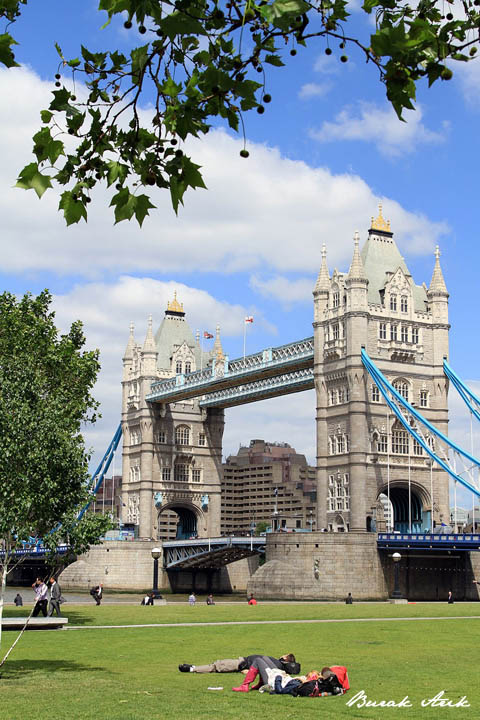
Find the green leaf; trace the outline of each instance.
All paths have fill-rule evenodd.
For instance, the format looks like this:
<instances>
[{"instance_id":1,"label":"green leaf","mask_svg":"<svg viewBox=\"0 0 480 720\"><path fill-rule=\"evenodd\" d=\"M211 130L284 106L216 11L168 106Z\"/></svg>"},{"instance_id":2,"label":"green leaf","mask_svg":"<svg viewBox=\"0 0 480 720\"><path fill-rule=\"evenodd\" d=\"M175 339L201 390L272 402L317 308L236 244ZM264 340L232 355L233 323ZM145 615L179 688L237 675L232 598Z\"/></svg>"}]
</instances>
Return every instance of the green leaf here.
<instances>
[{"instance_id":1,"label":"green leaf","mask_svg":"<svg viewBox=\"0 0 480 720\"><path fill-rule=\"evenodd\" d=\"M116 161L109 161L107 164L108 169L107 182L107 186L109 187L118 180L121 182L123 182L127 176L128 172L128 168L127 166Z\"/></svg>"},{"instance_id":2,"label":"green leaf","mask_svg":"<svg viewBox=\"0 0 480 720\"><path fill-rule=\"evenodd\" d=\"M73 191L65 191L61 196L58 208L63 210L67 226L78 223L82 217L86 222L87 218L87 212L83 202L73 197Z\"/></svg>"},{"instance_id":3,"label":"green leaf","mask_svg":"<svg viewBox=\"0 0 480 720\"><path fill-rule=\"evenodd\" d=\"M149 198L145 195L135 196L135 216L140 226L141 227L146 216L149 215L149 210L156 207L151 203Z\"/></svg>"},{"instance_id":4,"label":"green leaf","mask_svg":"<svg viewBox=\"0 0 480 720\"><path fill-rule=\"evenodd\" d=\"M19 67L19 64L15 60L14 54L12 50L12 45L16 45L18 44L9 33L5 33L0 35L0 62L8 68L15 67Z\"/></svg>"},{"instance_id":5,"label":"green leaf","mask_svg":"<svg viewBox=\"0 0 480 720\"><path fill-rule=\"evenodd\" d=\"M130 220L135 212L135 197L130 192L128 188L122 188L112 199L110 205L115 207L115 225L123 220Z\"/></svg>"},{"instance_id":6,"label":"green leaf","mask_svg":"<svg viewBox=\"0 0 480 720\"><path fill-rule=\"evenodd\" d=\"M278 55L277 55L270 54L265 56L264 61L265 62L274 66L280 67L285 65L284 64Z\"/></svg>"},{"instance_id":7,"label":"green leaf","mask_svg":"<svg viewBox=\"0 0 480 720\"><path fill-rule=\"evenodd\" d=\"M53 113L47 110L42 110L41 112L40 110L41 119L43 123L49 123L53 116Z\"/></svg>"},{"instance_id":8,"label":"green leaf","mask_svg":"<svg viewBox=\"0 0 480 720\"><path fill-rule=\"evenodd\" d=\"M33 151L36 156L39 163L48 160L52 166L61 154L64 154L64 145L62 141L56 140L53 139L49 127L44 127L33 136L34 144Z\"/></svg>"},{"instance_id":9,"label":"green leaf","mask_svg":"<svg viewBox=\"0 0 480 720\"><path fill-rule=\"evenodd\" d=\"M18 178L15 186L24 189L33 189L39 198L41 198L45 191L52 186L51 180L49 176L41 174L36 163L33 162L22 169Z\"/></svg>"},{"instance_id":10,"label":"green leaf","mask_svg":"<svg viewBox=\"0 0 480 720\"><path fill-rule=\"evenodd\" d=\"M161 21L160 26L161 31L170 39L174 39L176 35L199 35L203 36L207 34L203 24L193 17L179 12L173 12Z\"/></svg>"},{"instance_id":11,"label":"green leaf","mask_svg":"<svg viewBox=\"0 0 480 720\"><path fill-rule=\"evenodd\" d=\"M81 63L80 59L78 57L67 62L67 65L73 68L74 68L78 67Z\"/></svg>"},{"instance_id":12,"label":"green leaf","mask_svg":"<svg viewBox=\"0 0 480 720\"><path fill-rule=\"evenodd\" d=\"M139 84L141 76L147 63L148 59L148 50L150 46L146 45L141 47L136 48L131 51L131 67L132 79L135 84Z\"/></svg>"},{"instance_id":13,"label":"green leaf","mask_svg":"<svg viewBox=\"0 0 480 720\"><path fill-rule=\"evenodd\" d=\"M182 88L182 84L180 83L178 84L169 76L162 86L162 90L164 94L172 98L177 97Z\"/></svg>"}]
</instances>

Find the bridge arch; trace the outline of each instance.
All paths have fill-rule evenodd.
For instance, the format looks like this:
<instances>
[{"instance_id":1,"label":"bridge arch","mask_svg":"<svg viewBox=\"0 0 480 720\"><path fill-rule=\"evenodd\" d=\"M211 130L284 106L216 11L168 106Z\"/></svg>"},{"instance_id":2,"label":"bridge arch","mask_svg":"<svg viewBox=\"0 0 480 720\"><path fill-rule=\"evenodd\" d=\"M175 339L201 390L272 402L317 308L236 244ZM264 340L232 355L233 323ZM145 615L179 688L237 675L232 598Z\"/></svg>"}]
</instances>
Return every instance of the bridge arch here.
<instances>
[{"instance_id":1,"label":"bridge arch","mask_svg":"<svg viewBox=\"0 0 480 720\"><path fill-rule=\"evenodd\" d=\"M162 515L167 515L169 511L177 516L177 521L175 539L180 540L194 538L204 535L204 514L199 507L187 500L172 500L161 507L157 514L158 540L165 540L169 538L163 536L161 518Z\"/></svg>"},{"instance_id":2,"label":"bridge arch","mask_svg":"<svg viewBox=\"0 0 480 720\"><path fill-rule=\"evenodd\" d=\"M409 531L410 523L412 532L423 532L430 528L431 517L430 494L424 486L414 482L410 482L410 493L409 488L408 480L398 480L390 482L389 490L386 484L381 489L376 500L381 500L380 495L388 499L388 492L391 505L391 512L393 512L393 530L405 533ZM385 510L388 512L388 505Z\"/></svg>"}]
</instances>

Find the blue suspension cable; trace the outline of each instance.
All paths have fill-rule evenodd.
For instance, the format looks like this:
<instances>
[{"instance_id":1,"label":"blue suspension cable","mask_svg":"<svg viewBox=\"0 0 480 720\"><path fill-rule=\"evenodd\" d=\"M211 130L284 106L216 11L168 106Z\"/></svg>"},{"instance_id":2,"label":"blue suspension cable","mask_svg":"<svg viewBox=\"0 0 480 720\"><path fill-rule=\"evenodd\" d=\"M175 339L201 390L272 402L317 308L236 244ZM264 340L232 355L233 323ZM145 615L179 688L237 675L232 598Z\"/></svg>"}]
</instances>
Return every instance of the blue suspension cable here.
<instances>
[{"instance_id":1,"label":"blue suspension cable","mask_svg":"<svg viewBox=\"0 0 480 720\"><path fill-rule=\"evenodd\" d=\"M433 434L444 441L450 448L467 458L476 466L480 468L480 461L458 446L428 421L405 400L378 369L371 360L365 350L362 347L362 361L366 369L379 388L387 404L409 434L413 436L429 456L453 478L477 496L480 497L480 491L473 485L454 472L446 462L436 454L405 418L395 402L389 397L388 393L414 417Z\"/></svg>"},{"instance_id":2,"label":"blue suspension cable","mask_svg":"<svg viewBox=\"0 0 480 720\"><path fill-rule=\"evenodd\" d=\"M469 409L480 422L480 400L456 374L445 359L443 365L445 374L452 383L462 398Z\"/></svg>"}]
</instances>

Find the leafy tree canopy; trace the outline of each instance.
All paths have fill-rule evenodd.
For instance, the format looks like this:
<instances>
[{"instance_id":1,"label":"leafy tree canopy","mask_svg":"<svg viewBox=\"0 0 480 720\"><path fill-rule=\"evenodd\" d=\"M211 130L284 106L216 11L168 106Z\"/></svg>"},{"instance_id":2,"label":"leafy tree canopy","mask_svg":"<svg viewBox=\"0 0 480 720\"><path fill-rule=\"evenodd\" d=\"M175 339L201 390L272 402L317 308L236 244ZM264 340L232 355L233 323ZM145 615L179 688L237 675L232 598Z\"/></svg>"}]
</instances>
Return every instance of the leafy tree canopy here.
<instances>
[{"instance_id":1,"label":"leafy tree canopy","mask_svg":"<svg viewBox=\"0 0 480 720\"><path fill-rule=\"evenodd\" d=\"M19 560L14 551L31 538L41 538L53 552L59 542L69 543L72 553L84 552L111 524L109 519L87 514L77 523L78 510L88 501L88 459L81 431L82 424L95 421L97 405L91 394L99 368L98 351L82 351L85 342L80 322L74 323L68 333L59 337L50 307L51 297L45 290L37 298L27 294L19 301L9 293L0 294L0 547L4 552L0 558L3 589L7 572Z\"/></svg>"},{"instance_id":2,"label":"leafy tree canopy","mask_svg":"<svg viewBox=\"0 0 480 720\"><path fill-rule=\"evenodd\" d=\"M168 190L176 213L187 188L205 188L199 166L179 148L179 142L207 133L214 119L223 118L234 131L243 130L243 114L253 110L261 114L271 99L265 89L268 66L283 66L287 55L295 55L299 47L316 42L329 55L331 42L340 43L342 62L348 61L348 47L357 46L385 86L387 96L401 120L404 109L413 109L417 83L451 79L450 61L468 61L476 55L480 24L480 0L420 0L410 4L407 0L364 0L362 9L375 17L374 32L363 40L350 33L349 0L138 0L99 0L98 10L108 13L107 24L120 13L126 29L135 28L144 40L126 56L116 49L95 53L83 46L77 58L66 58L57 45L60 62L50 107L41 112L42 127L33 137L35 160L20 171L17 186L35 191L39 197L54 183L64 187L59 206L68 225L86 219L92 189L100 182L113 190L111 202L116 222L135 217L140 225L153 206L147 191L153 187ZM15 66L15 41L9 30L28 0L0 0L0 16L11 22L0 36L0 62L9 67ZM87 90L85 97L77 98L72 88L71 78L84 80ZM141 100L148 98L154 108L150 123L140 111ZM245 146L240 155L249 157Z\"/></svg>"}]
</instances>

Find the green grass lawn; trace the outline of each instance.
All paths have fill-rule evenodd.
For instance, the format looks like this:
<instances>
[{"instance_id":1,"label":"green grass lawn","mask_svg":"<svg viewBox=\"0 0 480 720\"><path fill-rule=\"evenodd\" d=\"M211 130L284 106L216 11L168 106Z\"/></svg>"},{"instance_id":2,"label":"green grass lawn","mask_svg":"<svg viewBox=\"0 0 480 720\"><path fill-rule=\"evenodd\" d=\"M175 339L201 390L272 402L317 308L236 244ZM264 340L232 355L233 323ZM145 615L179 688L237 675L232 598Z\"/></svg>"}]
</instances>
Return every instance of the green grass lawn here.
<instances>
[{"instance_id":1,"label":"green grass lawn","mask_svg":"<svg viewBox=\"0 0 480 720\"><path fill-rule=\"evenodd\" d=\"M176 606L141 607L137 606L63 606L72 624L91 625L78 630L26 632L5 666L0 681L0 720L42 720L52 715L57 720L224 720L276 720L326 718L457 718L477 720L480 716L480 645L479 620L467 618L480 613L479 604L363 605L279 605L194 607ZM306 670L329 664L347 665L352 689L343 697L317 699L233 693L230 688L240 682L240 674L195 675L179 673L176 666L182 662L200 663L259 651L274 655L293 650ZM447 617L443 620L344 622L317 624L284 624L94 629L93 624L135 624L143 622L185 622L300 619L407 617ZM370 700L400 700L408 695L412 704L411 708L353 708L346 705L358 690L364 690ZM453 702L466 694L471 708L422 708L420 702L443 690ZM16 633L3 634L3 650ZM224 691L208 691L209 686L223 686ZM9 609L8 615L21 614ZM447 619L455 615L464 619Z\"/></svg>"}]
</instances>

